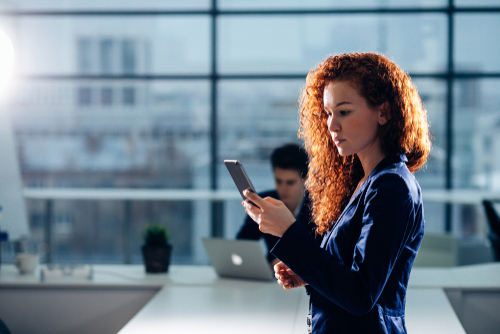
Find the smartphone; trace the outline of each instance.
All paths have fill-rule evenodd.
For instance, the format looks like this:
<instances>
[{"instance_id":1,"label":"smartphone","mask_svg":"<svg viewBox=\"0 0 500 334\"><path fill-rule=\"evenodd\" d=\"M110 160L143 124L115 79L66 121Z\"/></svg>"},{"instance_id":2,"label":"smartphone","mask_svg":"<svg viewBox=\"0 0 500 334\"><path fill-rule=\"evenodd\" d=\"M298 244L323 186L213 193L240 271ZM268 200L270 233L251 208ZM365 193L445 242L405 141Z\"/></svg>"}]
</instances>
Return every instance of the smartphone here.
<instances>
[{"instance_id":1,"label":"smartphone","mask_svg":"<svg viewBox=\"0 0 500 334\"><path fill-rule=\"evenodd\" d=\"M243 192L247 189L251 191L256 192L254 187L246 173L244 168L242 164L237 160L223 160L233 180L243 199L248 201L258 208L256 204L248 200L248 198L244 196Z\"/></svg>"}]
</instances>

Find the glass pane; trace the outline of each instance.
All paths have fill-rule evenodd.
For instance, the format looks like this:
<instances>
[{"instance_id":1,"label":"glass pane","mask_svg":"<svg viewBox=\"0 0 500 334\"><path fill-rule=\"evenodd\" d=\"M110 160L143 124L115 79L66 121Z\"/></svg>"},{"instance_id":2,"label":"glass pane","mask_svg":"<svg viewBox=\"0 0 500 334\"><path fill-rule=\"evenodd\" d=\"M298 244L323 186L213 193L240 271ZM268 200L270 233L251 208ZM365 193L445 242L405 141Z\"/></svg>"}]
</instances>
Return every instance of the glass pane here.
<instances>
[{"instance_id":1,"label":"glass pane","mask_svg":"<svg viewBox=\"0 0 500 334\"><path fill-rule=\"evenodd\" d=\"M500 0L454 0L454 5L458 7L460 6L473 7L481 7L492 6L496 7L500 6Z\"/></svg>"},{"instance_id":2,"label":"glass pane","mask_svg":"<svg viewBox=\"0 0 500 334\"><path fill-rule=\"evenodd\" d=\"M201 74L209 72L209 16L119 17L21 17L16 21L12 38L17 58L17 73L30 75L51 74L116 75L151 74Z\"/></svg>"},{"instance_id":3,"label":"glass pane","mask_svg":"<svg viewBox=\"0 0 500 334\"><path fill-rule=\"evenodd\" d=\"M268 80L232 81L221 81L218 88L219 96L219 105L218 116L220 161L225 159L238 160L242 162L253 184L258 192L275 188L269 157L272 151L277 147L289 142L302 143L298 136L299 123L298 102L300 87L304 84L304 80ZM245 213L240 201L230 201L225 204L225 233L227 237L234 238L243 221ZM218 170L219 178L219 188L224 189L237 190L225 166L221 163Z\"/></svg>"},{"instance_id":4,"label":"glass pane","mask_svg":"<svg viewBox=\"0 0 500 334\"><path fill-rule=\"evenodd\" d=\"M208 96L209 84L205 81L113 81L22 81L15 86L8 102L25 186L64 187L196 188L202 187L209 182L200 179L195 169L201 166L208 169L209 151L209 111Z\"/></svg>"},{"instance_id":5,"label":"glass pane","mask_svg":"<svg viewBox=\"0 0 500 334\"><path fill-rule=\"evenodd\" d=\"M430 131L432 138L432 149L426 164L416 173L419 183L423 189L444 189L445 185L446 138L446 82L441 80L427 79L413 79L423 103L427 111L428 119L430 126Z\"/></svg>"},{"instance_id":6,"label":"glass pane","mask_svg":"<svg viewBox=\"0 0 500 334\"><path fill-rule=\"evenodd\" d=\"M496 191L500 191L500 102L498 92L500 88L500 79L462 79L456 81L454 87L454 116L453 127L454 145L453 149L454 187L459 188L470 188Z\"/></svg>"},{"instance_id":7,"label":"glass pane","mask_svg":"<svg viewBox=\"0 0 500 334\"><path fill-rule=\"evenodd\" d=\"M210 216L208 210L209 206L207 202L201 201L83 201L55 200L52 206L52 246L51 250L52 262L59 263L125 263L128 253L130 263L143 263L141 247L144 243L142 233L146 225L156 223L167 227L170 235L169 242L173 245L172 260L174 264L207 264L205 252L201 243L201 238L210 235L208 229ZM35 245L42 245L44 240L44 228L46 216L46 200L27 200L31 233L31 243ZM42 263L47 260L43 256Z\"/></svg>"},{"instance_id":8,"label":"glass pane","mask_svg":"<svg viewBox=\"0 0 500 334\"><path fill-rule=\"evenodd\" d=\"M17 10L60 10L64 11L73 10L148 10L191 9L208 9L210 6L210 0L171 0L167 1L159 0L145 0L141 1L127 0L113 1L91 0L82 1L74 0L65 1L59 0L14 0L0 3L0 9L5 8Z\"/></svg>"},{"instance_id":9,"label":"glass pane","mask_svg":"<svg viewBox=\"0 0 500 334\"><path fill-rule=\"evenodd\" d=\"M324 8L333 9L356 8L389 8L393 7L398 8L403 8L407 7L412 8L442 7L447 5L447 0L355 0L351 1L333 0L311 0L307 1L299 0L249 0L245 1L231 0L218 0L218 6L222 9L307 9Z\"/></svg>"},{"instance_id":10,"label":"glass pane","mask_svg":"<svg viewBox=\"0 0 500 334\"><path fill-rule=\"evenodd\" d=\"M167 188L208 189L209 149L209 83L205 81L153 81L83 80L79 81L22 81L13 87L8 103L20 164L24 187L117 188ZM141 231L146 223L163 223L171 229L174 247L174 262L190 264L204 259L200 237L208 235L210 212L208 204L193 202L132 201L128 204L124 201L53 201L53 261L70 262L124 262L124 248L129 244L133 262L140 262ZM42 241L45 218L45 201L28 200L28 211L34 240ZM124 241L126 211L131 213L127 218L130 225L130 241Z\"/></svg>"},{"instance_id":11,"label":"glass pane","mask_svg":"<svg viewBox=\"0 0 500 334\"><path fill-rule=\"evenodd\" d=\"M420 170L414 173L421 187L425 199L426 192L431 192L436 189L445 189L445 183L446 138L446 82L441 80L427 79L413 79L427 111L432 139L432 150L426 164ZM445 229L445 205L441 203L424 200L425 227L426 231L437 232L443 232Z\"/></svg>"},{"instance_id":12,"label":"glass pane","mask_svg":"<svg viewBox=\"0 0 500 334\"><path fill-rule=\"evenodd\" d=\"M444 71L446 67L446 16L441 14L423 15L341 15L301 16L223 17L219 20L218 69L224 73L306 73L317 65L322 60L332 53L377 51L389 55L402 67L407 71L420 72Z\"/></svg>"},{"instance_id":13,"label":"glass pane","mask_svg":"<svg viewBox=\"0 0 500 334\"><path fill-rule=\"evenodd\" d=\"M477 72L500 71L500 64L498 61L498 55L500 52L500 14L462 14L456 15L454 36L455 35L455 71Z\"/></svg>"},{"instance_id":14,"label":"glass pane","mask_svg":"<svg viewBox=\"0 0 500 334\"><path fill-rule=\"evenodd\" d=\"M479 79L462 79L455 81L454 86L453 146L453 187L461 189L475 189L489 191L500 191L500 99L498 93L500 89L500 79ZM458 232L465 237L484 236L487 230L487 225L482 207L466 205L455 205L453 211L455 224Z\"/></svg>"}]
</instances>

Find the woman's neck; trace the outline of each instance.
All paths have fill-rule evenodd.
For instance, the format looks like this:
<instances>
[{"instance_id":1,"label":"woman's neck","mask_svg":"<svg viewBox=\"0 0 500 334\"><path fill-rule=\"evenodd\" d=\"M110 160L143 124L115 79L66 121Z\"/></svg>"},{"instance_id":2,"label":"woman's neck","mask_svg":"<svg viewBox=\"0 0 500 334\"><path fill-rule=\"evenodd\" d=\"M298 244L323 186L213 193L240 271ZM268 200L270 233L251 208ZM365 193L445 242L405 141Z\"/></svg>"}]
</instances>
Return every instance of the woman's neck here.
<instances>
[{"instance_id":1,"label":"woman's neck","mask_svg":"<svg viewBox=\"0 0 500 334\"><path fill-rule=\"evenodd\" d=\"M387 155L382 149L381 145L374 145L368 150L363 151L365 152L360 152L357 154L363 168L364 173L364 177L360 181L362 184L368 177L373 170Z\"/></svg>"}]
</instances>

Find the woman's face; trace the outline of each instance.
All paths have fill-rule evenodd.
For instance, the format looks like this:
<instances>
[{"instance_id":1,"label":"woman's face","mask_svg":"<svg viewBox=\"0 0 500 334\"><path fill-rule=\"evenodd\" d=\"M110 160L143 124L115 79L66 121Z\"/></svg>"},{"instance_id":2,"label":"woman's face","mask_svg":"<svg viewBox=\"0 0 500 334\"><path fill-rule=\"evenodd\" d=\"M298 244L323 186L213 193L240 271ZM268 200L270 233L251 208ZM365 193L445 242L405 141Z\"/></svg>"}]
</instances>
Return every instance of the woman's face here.
<instances>
[{"instance_id":1,"label":"woman's face","mask_svg":"<svg viewBox=\"0 0 500 334\"><path fill-rule=\"evenodd\" d=\"M324 109L328 116L328 128L334 142L341 156L347 156L357 154L361 160L363 156L367 156L374 150L381 151L381 145L378 133L379 125L385 124L387 120L382 110L382 106L374 109L370 107L365 99L348 82L340 81L332 81L325 87L323 99Z\"/></svg>"}]
</instances>

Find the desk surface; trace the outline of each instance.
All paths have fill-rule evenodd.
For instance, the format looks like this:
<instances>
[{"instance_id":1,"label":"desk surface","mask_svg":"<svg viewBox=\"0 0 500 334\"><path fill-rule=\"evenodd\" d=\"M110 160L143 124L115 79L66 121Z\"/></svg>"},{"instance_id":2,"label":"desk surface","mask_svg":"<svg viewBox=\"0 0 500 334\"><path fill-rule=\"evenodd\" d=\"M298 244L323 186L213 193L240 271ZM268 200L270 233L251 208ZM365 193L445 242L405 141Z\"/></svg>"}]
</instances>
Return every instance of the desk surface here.
<instances>
[{"instance_id":1,"label":"desk surface","mask_svg":"<svg viewBox=\"0 0 500 334\"><path fill-rule=\"evenodd\" d=\"M211 286L223 284L229 281L240 282L256 282L252 281L219 279L211 266L191 265L171 265L168 274L146 274L142 265L93 265L93 280L80 279L71 281L53 279L44 283L40 283L39 271L33 275L20 275L13 265L3 264L0 268L0 286L22 286L26 287L43 286L47 287L54 286L60 287L65 285L85 287L108 286L147 286L160 288L164 286L200 285ZM421 267L412 269L408 288L440 288L451 289L455 288L468 289L500 289L500 263L489 263L457 267L437 268L430 268Z\"/></svg>"},{"instance_id":2,"label":"desk surface","mask_svg":"<svg viewBox=\"0 0 500 334\"><path fill-rule=\"evenodd\" d=\"M409 284L409 288L417 288L422 287L427 288L466 289L487 289L500 290L500 263L489 263L455 267L441 268L413 268L411 274Z\"/></svg>"},{"instance_id":3,"label":"desk surface","mask_svg":"<svg viewBox=\"0 0 500 334\"><path fill-rule=\"evenodd\" d=\"M41 283L38 275L19 275L12 265L2 265L0 272L0 288L34 288L38 289L61 288L86 288L107 289L115 287L126 288L158 288L159 292L121 329L120 334L143 332L160 333L180 331L185 332L287 333L305 333L305 317L307 313L308 299L304 289L283 290L277 283L218 278L211 266L171 266L168 274L146 275L143 265L93 265L94 274L92 280L59 281L55 280ZM480 289L500 289L500 264L485 264L472 266L449 268L414 268L411 275L406 304L406 317L407 325L409 333L465 333L443 289L447 288Z\"/></svg>"}]
</instances>

